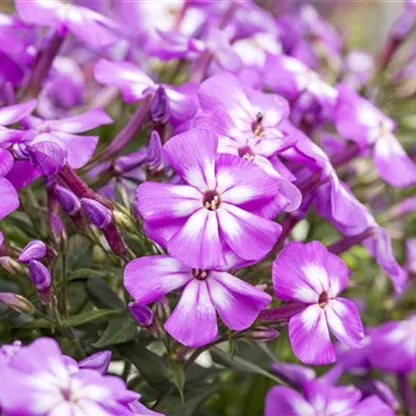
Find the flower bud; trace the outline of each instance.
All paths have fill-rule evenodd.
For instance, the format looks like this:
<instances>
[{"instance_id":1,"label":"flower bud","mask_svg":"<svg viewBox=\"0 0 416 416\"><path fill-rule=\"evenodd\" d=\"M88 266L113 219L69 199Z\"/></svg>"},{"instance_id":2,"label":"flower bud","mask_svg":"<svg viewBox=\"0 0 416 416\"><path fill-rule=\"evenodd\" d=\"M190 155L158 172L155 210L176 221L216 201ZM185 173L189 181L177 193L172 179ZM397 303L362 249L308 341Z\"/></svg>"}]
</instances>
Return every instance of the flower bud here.
<instances>
[{"instance_id":1,"label":"flower bud","mask_svg":"<svg viewBox=\"0 0 416 416\"><path fill-rule=\"evenodd\" d=\"M151 117L154 122L159 124L163 124L167 123L169 116L170 111L169 102L166 92L165 88L163 86L159 86L156 91L151 105Z\"/></svg>"},{"instance_id":2,"label":"flower bud","mask_svg":"<svg viewBox=\"0 0 416 416\"><path fill-rule=\"evenodd\" d=\"M50 288L52 279L49 269L37 260L30 260L29 265L29 274L32 281L35 287L39 291L44 291Z\"/></svg>"},{"instance_id":3,"label":"flower bud","mask_svg":"<svg viewBox=\"0 0 416 416\"><path fill-rule=\"evenodd\" d=\"M58 185L55 185L54 190L55 195L59 203L62 208L68 215L73 216L77 214L81 209L81 204L77 196L73 192L68 189Z\"/></svg>"},{"instance_id":4,"label":"flower bud","mask_svg":"<svg viewBox=\"0 0 416 416\"><path fill-rule=\"evenodd\" d=\"M144 305L140 305L139 303L135 302L130 302L128 306L132 315L138 324L144 327L150 327L153 323L153 314L152 310L148 307Z\"/></svg>"},{"instance_id":5,"label":"flower bud","mask_svg":"<svg viewBox=\"0 0 416 416\"><path fill-rule=\"evenodd\" d=\"M99 372L102 374L106 373L110 364L112 355L111 351L101 351L91 355L82 360L78 364L79 368L86 369L94 370Z\"/></svg>"},{"instance_id":6,"label":"flower bud","mask_svg":"<svg viewBox=\"0 0 416 416\"><path fill-rule=\"evenodd\" d=\"M24 247L18 259L19 262L23 263L27 263L31 260L40 260L44 258L46 254L47 248L45 244L40 240L33 240Z\"/></svg>"},{"instance_id":7,"label":"flower bud","mask_svg":"<svg viewBox=\"0 0 416 416\"><path fill-rule=\"evenodd\" d=\"M103 229L109 225L112 221L112 215L111 211L99 202L92 199L86 198L82 198L81 201L82 206L87 216L92 223L99 228Z\"/></svg>"},{"instance_id":8,"label":"flower bud","mask_svg":"<svg viewBox=\"0 0 416 416\"><path fill-rule=\"evenodd\" d=\"M157 131L153 130L150 137L147 149L147 158L148 168L150 172L157 172L163 170L165 165L163 157L163 150L161 141L160 136Z\"/></svg>"},{"instance_id":9,"label":"flower bud","mask_svg":"<svg viewBox=\"0 0 416 416\"><path fill-rule=\"evenodd\" d=\"M21 312L29 314L34 314L35 308L33 304L23 296L14 293L8 292L0 292L0 301L6 305L10 308L18 312Z\"/></svg>"},{"instance_id":10,"label":"flower bud","mask_svg":"<svg viewBox=\"0 0 416 416\"><path fill-rule=\"evenodd\" d=\"M66 241L67 237L66 229L64 224L61 218L57 213L53 212L52 212L50 213L49 214L49 222L51 229L53 237L57 244L59 244L63 241Z\"/></svg>"},{"instance_id":11,"label":"flower bud","mask_svg":"<svg viewBox=\"0 0 416 416\"><path fill-rule=\"evenodd\" d=\"M7 271L12 274L24 274L25 271L23 267L15 260L8 256L1 256L0 259L0 266Z\"/></svg>"},{"instance_id":12,"label":"flower bud","mask_svg":"<svg viewBox=\"0 0 416 416\"><path fill-rule=\"evenodd\" d=\"M265 341L265 342L273 340L279 337L280 334L278 330L274 328L262 327L257 327L247 333L248 337L251 339L258 341Z\"/></svg>"},{"instance_id":13,"label":"flower bud","mask_svg":"<svg viewBox=\"0 0 416 416\"><path fill-rule=\"evenodd\" d=\"M137 228L136 226L130 217L124 213L118 210L114 210L113 213L114 219L116 223L116 225L120 227L128 230L133 232L137 232Z\"/></svg>"}]
</instances>

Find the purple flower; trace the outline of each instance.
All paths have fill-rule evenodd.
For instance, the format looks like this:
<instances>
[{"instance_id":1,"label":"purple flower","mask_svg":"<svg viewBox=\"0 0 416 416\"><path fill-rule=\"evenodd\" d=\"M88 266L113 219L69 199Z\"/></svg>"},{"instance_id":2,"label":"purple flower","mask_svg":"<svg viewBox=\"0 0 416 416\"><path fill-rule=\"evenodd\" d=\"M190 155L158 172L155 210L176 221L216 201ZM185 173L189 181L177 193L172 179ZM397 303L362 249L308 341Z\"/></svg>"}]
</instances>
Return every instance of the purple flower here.
<instances>
[{"instance_id":1,"label":"purple flower","mask_svg":"<svg viewBox=\"0 0 416 416\"><path fill-rule=\"evenodd\" d=\"M301 195L297 188L288 181L280 171L281 166L275 156L293 145L298 136L293 134L288 125L289 105L285 99L275 94L266 94L253 90L244 91L243 86L234 75L227 73L222 73L206 80L201 86L198 93L202 111L195 121L193 126L211 130L219 135L219 152L233 154L253 162L270 175L279 179L280 184L281 210L292 211L300 207Z\"/></svg>"},{"instance_id":2,"label":"purple flower","mask_svg":"<svg viewBox=\"0 0 416 416\"><path fill-rule=\"evenodd\" d=\"M405 152L400 143L393 134L395 123L380 111L368 101L342 85L338 87L339 94L335 114L336 126L340 134L345 138L356 142L363 150L369 148L371 149L373 161L380 176L388 183L393 186L400 187L406 187L416 182L416 165Z\"/></svg>"},{"instance_id":3,"label":"purple flower","mask_svg":"<svg viewBox=\"0 0 416 416\"><path fill-rule=\"evenodd\" d=\"M395 412L376 396L369 396L362 400L362 395L359 390L351 386L342 386L336 387L317 381L311 381L303 384L303 395L288 387L278 386L271 389L268 393L266 400L265 416L276 416L280 415L291 416L355 416L359 415L372 416L394 416Z\"/></svg>"},{"instance_id":4,"label":"purple flower","mask_svg":"<svg viewBox=\"0 0 416 416\"><path fill-rule=\"evenodd\" d=\"M153 94L157 90L158 86L153 80L135 65L129 62L113 62L103 59L96 64L94 71L94 75L98 82L102 84L116 87L120 89L125 101L131 103L141 100L149 94ZM175 126L193 117L197 110L195 99L193 96L193 89L186 86L174 87L167 85L163 85L168 100L169 114L170 120Z\"/></svg>"},{"instance_id":5,"label":"purple flower","mask_svg":"<svg viewBox=\"0 0 416 416\"><path fill-rule=\"evenodd\" d=\"M40 143L47 142L51 142L59 146L62 150L66 152L66 161L74 169L80 168L88 162L94 152L98 142L99 136L83 136L76 134L90 130L102 125L112 124L112 120L102 109L94 109L78 115L58 120L42 120L36 117L30 116L25 119L25 123L28 129L24 134L21 140L21 149L28 145L33 146Z\"/></svg>"},{"instance_id":6,"label":"purple flower","mask_svg":"<svg viewBox=\"0 0 416 416\"><path fill-rule=\"evenodd\" d=\"M218 138L214 133L205 130L195 129L172 137L164 147L166 158L172 167L186 184L180 185L147 182L139 186L137 193L137 209L145 222L145 230L148 236L166 248L170 254L191 267L209 269L227 265L227 256L233 256L249 262L257 261L265 256L272 248L281 232L281 226L271 220L279 213L279 183L255 165L234 155L224 154L217 154Z\"/></svg>"},{"instance_id":7,"label":"purple flower","mask_svg":"<svg viewBox=\"0 0 416 416\"><path fill-rule=\"evenodd\" d=\"M128 390L122 380L113 376L104 376L98 371L87 369L80 369L76 371L68 365L57 344L53 339L45 338L39 338L30 345L19 350L2 370L0 381L0 402L5 414L12 416L30 415L34 416L71 415L99 415L130 416L134 414L129 408L130 403L134 403L138 398L138 394Z\"/></svg>"},{"instance_id":8,"label":"purple flower","mask_svg":"<svg viewBox=\"0 0 416 416\"><path fill-rule=\"evenodd\" d=\"M273 264L273 284L276 295L280 300L295 302L304 306L302 311L293 315L289 321L289 335L292 347L296 356L303 362L311 364L327 364L335 361L336 357L334 348L330 338L330 333L334 334L341 342L353 347L358 347L364 336L364 332L360 317L356 307L352 301L337 296L346 288L349 272L343 261L338 257L328 252L325 246L318 242L312 242L307 244L299 243L291 243L285 247Z\"/></svg>"},{"instance_id":9,"label":"purple flower","mask_svg":"<svg viewBox=\"0 0 416 416\"><path fill-rule=\"evenodd\" d=\"M326 82L315 72L310 69L300 61L286 55L269 56L266 65L265 79L264 82L266 86L281 94L290 100L297 99L301 93L308 93L316 99L321 104L332 108L335 103L337 98L337 90Z\"/></svg>"},{"instance_id":10,"label":"purple flower","mask_svg":"<svg viewBox=\"0 0 416 416\"><path fill-rule=\"evenodd\" d=\"M164 325L167 332L174 338L185 345L193 347L203 346L215 340L218 334L216 312L227 327L233 330L241 330L246 329L252 325L259 313L272 300L269 295L224 271L212 269L210 270L194 269L169 256L164 255L143 257L130 262L126 267L124 273L124 284L130 295L134 297L137 303L145 305L154 302L172 291L183 288L181 297L176 307Z\"/></svg>"},{"instance_id":11,"label":"purple flower","mask_svg":"<svg viewBox=\"0 0 416 416\"><path fill-rule=\"evenodd\" d=\"M15 7L21 19L28 23L51 27L64 34L67 30L91 46L99 48L110 45L117 41L119 37L114 33L119 32L118 26L111 20L90 9L65 3L58 0L51 1L47 0L31 0L30 2L23 0L15 0Z\"/></svg>"},{"instance_id":12,"label":"purple flower","mask_svg":"<svg viewBox=\"0 0 416 416\"><path fill-rule=\"evenodd\" d=\"M407 319L402 321L391 321L384 324L374 330L371 335L371 342L368 355L372 365L384 371L388 371L402 373L410 372L416 370L416 314Z\"/></svg>"}]
</instances>

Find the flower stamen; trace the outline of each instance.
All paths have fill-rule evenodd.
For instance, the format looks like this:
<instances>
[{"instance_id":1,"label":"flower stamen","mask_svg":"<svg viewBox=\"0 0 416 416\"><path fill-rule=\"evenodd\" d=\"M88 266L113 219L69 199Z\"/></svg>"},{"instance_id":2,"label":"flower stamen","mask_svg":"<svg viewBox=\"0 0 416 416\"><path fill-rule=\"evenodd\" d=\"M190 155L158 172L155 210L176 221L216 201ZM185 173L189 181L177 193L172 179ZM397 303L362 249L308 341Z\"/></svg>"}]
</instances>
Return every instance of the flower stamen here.
<instances>
[{"instance_id":1,"label":"flower stamen","mask_svg":"<svg viewBox=\"0 0 416 416\"><path fill-rule=\"evenodd\" d=\"M208 191L204 193L203 203L204 207L209 210L213 211L217 209L219 209L218 208L220 204L220 198L219 194L215 191Z\"/></svg>"}]
</instances>

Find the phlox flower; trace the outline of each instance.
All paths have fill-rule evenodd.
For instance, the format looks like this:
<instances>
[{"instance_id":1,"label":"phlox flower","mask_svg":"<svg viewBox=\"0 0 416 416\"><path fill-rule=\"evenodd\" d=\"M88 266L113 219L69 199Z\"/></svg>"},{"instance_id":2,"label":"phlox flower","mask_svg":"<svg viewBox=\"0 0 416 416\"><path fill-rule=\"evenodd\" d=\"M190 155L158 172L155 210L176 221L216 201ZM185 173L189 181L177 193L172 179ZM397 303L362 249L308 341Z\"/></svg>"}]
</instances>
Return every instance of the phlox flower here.
<instances>
[{"instance_id":1,"label":"phlox flower","mask_svg":"<svg viewBox=\"0 0 416 416\"><path fill-rule=\"evenodd\" d=\"M140 304L149 304L177 289L183 289L179 302L164 325L168 333L181 343L191 347L203 346L215 340L218 334L218 330L216 314L218 314L225 325L229 328L237 331L246 329L252 325L261 310L266 307L271 300L269 295L232 275L219 269L208 270L194 269L169 256L162 255L138 258L127 265L124 272L124 284L129 293Z\"/></svg>"},{"instance_id":2,"label":"phlox flower","mask_svg":"<svg viewBox=\"0 0 416 416\"><path fill-rule=\"evenodd\" d=\"M339 93L336 107L335 116L336 126L341 136L357 143L362 150L370 148L373 161L380 176L389 184L396 187L406 187L416 183L416 165L407 154L400 143L394 135L395 123L386 116L371 103L346 87L341 85L338 88Z\"/></svg>"},{"instance_id":3,"label":"phlox flower","mask_svg":"<svg viewBox=\"0 0 416 416\"><path fill-rule=\"evenodd\" d=\"M368 356L373 366L382 370L387 371L402 373L410 372L416 370L416 314L407 319L402 321L389 321L374 330L371 334L371 342L368 349Z\"/></svg>"},{"instance_id":4,"label":"phlox flower","mask_svg":"<svg viewBox=\"0 0 416 416\"><path fill-rule=\"evenodd\" d=\"M247 262L254 262L264 257L272 248L281 232L281 226L272 220L279 212L279 182L252 163L230 154L217 154L218 138L213 132L199 129L193 129L173 137L164 145L164 152L167 160L185 184L181 185L147 182L139 186L137 193L137 210L144 220L145 231L149 237L167 249L168 253L192 267L206 270L227 265L230 257Z\"/></svg>"},{"instance_id":5,"label":"phlox flower","mask_svg":"<svg viewBox=\"0 0 416 416\"><path fill-rule=\"evenodd\" d=\"M120 38L115 34L120 31L117 25L111 20L88 8L65 3L58 0L51 1L47 0L33 0L29 1L21 0L15 0L15 5L18 15L24 22L39 25L51 27L62 32L69 31L80 39L93 47L103 47L111 45Z\"/></svg>"},{"instance_id":6,"label":"phlox flower","mask_svg":"<svg viewBox=\"0 0 416 416\"><path fill-rule=\"evenodd\" d=\"M303 394L300 393L288 387L280 386L273 387L269 392L266 399L266 403L265 416L277 416L281 415L290 416L354 416L360 415L373 416L392 416L396 413L380 399L374 395L362 398L362 393L357 389L351 386L333 386L317 381L308 381L303 386Z\"/></svg>"},{"instance_id":7,"label":"phlox flower","mask_svg":"<svg viewBox=\"0 0 416 416\"><path fill-rule=\"evenodd\" d=\"M30 415L35 416L70 415L76 416L97 415L132 416L137 413L133 410L139 397L137 393L128 390L124 382L117 377L104 375L90 367L78 367L77 363L62 354L55 340L48 338L39 338L30 345L14 351L11 357L1 370L0 385L0 401L4 414L11 416ZM141 414L156 414L148 411Z\"/></svg>"},{"instance_id":8,"label":"phlox flower","mask_svg":"<svg viewBox=\"0 0 416 416\"><path fill-rule=\"evenodd\" d=\"M282 251L273 264L272 276L274 289L277 297L282 300L292 302L304 307L289 319L289 336L294 353L302 361L309 364L327 364L336 361L335 350L330 337L331 332L340 341L352 347L357 347L364 336L364 332L360 317L356 307L351 301L337 296L346 288L349 272L343 261L335 255L330 253L320 242L305 243L289 243Z\"/></svg>"}]
</instances>

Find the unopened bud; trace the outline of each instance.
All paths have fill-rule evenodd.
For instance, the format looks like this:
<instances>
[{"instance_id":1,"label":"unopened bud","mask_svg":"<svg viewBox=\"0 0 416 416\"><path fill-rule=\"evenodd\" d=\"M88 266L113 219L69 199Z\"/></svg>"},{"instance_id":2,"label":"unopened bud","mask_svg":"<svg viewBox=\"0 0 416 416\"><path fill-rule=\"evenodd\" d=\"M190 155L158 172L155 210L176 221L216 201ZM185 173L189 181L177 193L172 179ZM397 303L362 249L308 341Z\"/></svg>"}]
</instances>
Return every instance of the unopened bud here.
<instances>
[{"instance_id":1,"label":"unopened bud","mask_svg":"<svg viewBox=\"0 0 416 416\"><path fill-rule=\"evenodd\" d=\"M151 105L151 114L152 120L156 123L160 124L164 124L168 121L170 110L169 104L169 100L167 96L165 88L163 86L159 86L156 91Z\"/></svg>"},{"instance_id":2,"label":"unopened bud","mask_svg":"<svg viewBox=\"0 0 416 416\"><path fill-rule=\"evenodd\" d=\"M163 149L161 141L160 136L157 131L153 130L150 137L147 149L147 158L148 168L150 172L154 173L163 170L165 166L163 154Z\"/></svg>"},{"instance_id":3,"label":"unopened bud","mask_svg":"<svg viewBox=\"0 0 416 416\"><path fill-rule=\"evenodd\" d=\"M81 201L82 206L87 216L92 223L99 228L103 229L109 225L112 221L112 214L109 209L99 202L92 199L86 198L82 198Z\"/></svg>"},{"instance_id":4,"label":"unopened bud","mask_svg":"<svg viewBox=\"0 0 416 416\"><path fill-rule=\"evenodd\" d=\"M8 292L2 292L0 295L0 301L6 305L10 308L18 312L24 312L22 313L32 314L35 312L35 308L33 304L23 296L14 293Z\"/></svg>"},{"instance_id":5,"label":"unopened bud","mask_svg":"<svg viewBox=\"0 0 416 416\"><path fill-rule=\"evenodd\" d=\"M77 196L73 192L68 189L58 185L54 186L54 192L57 199L59 203L62 208L69 216L73 216L77 214L81 209L81 203Z\"/></svg>"},{"instance_id":6,"label":"unopened bud","mask_svg":"<svg viewBox=\"0 0 416 416\"><path fill-rule=\"evenodd\" d=\"M25 270L17 261L12 258L8 256L1 256L0 259L0 266L7 271L12 274L22 274L26 271Z\"/></svg>"},{"instance_id":7,"label":"unopened bud","mask_svg":"<svg viewBox=\"0 0 416 416\"><path fill-rule=\"evenodd\" d=\"M51 300L51 289L52 277L48 268L41 263L37 260L31 260L29 263L29 274L32 281L39 294L42 303L49 304Z\"/></svg>"},{"instance_id":8,"label":"unopened bud","mask_svg":"<svg viewBox=\"0 0 416 416\"><path fill-rule=\"evenodd\" d=\"M153 323L153 314L152 310L148 307L144 305L140 305L139 303L135 302L130 302L128 306L130 311L136 322L140 325L144 327L150 327Z\"/></svg>"},{"instance_id":9,"label":"unopened bud","mask_svg":"<svg viewBox=\"0 0 416 416\"><path fill-rule=\"evenodd\" d=\"M258 341L265 341L263 342L271 341L279 337L280 334L278 330L274 328L264 327L257 327L247 333L248 337L251 339Z\"/></svg>"},{"instance_id":10,"label":"unopened bud","mask_svg":"<svg viewBox=\"0 0 416 416\"><path fill-rule=\"evenodd\" d=\"M114 210L113 213L116 224L118 226L124 229L126 229L130 231L135 232L137 231L137 228L131 218L126 214L118 210Z\"/></svg>"},{"instance_id":11,"label":"unopened bud","mask_svg":"<svg viewBox=\"0 0 416 416\"><path fill-rule=\"evenodd\" d=\"M53 237L57 244L60 244L67 239L67 235L65 225L62 220L60 216L56 213L55 212L51 212L50 214L49 212L49 222L51 229Z\"/></svg>"},{"instance_id":12,"label":"unopened bud","mask_svg":"<svg viewBox=\"0 0 416 416\"><path fill-rule=\"evenodd\" d=\"M47 249L45 243L44 243L40 240L33 240L24 247L18 259L19 262L23 263L27 263L31 260L40 260L44 258L46 254Z\"/></svg>"},{"instance_id":13,"label":"unopened bud","mask_svg":"<svg viewBox=\"0 0 416 416\"><path fill-rule=\"evenodd\" d=\"M111 351L101 351L91 355L87 357L79 362L79 368L86 369L94 370L99 372L102 374L106 373L110 364L112 355Z\"/></svg>"}]
</instances>

